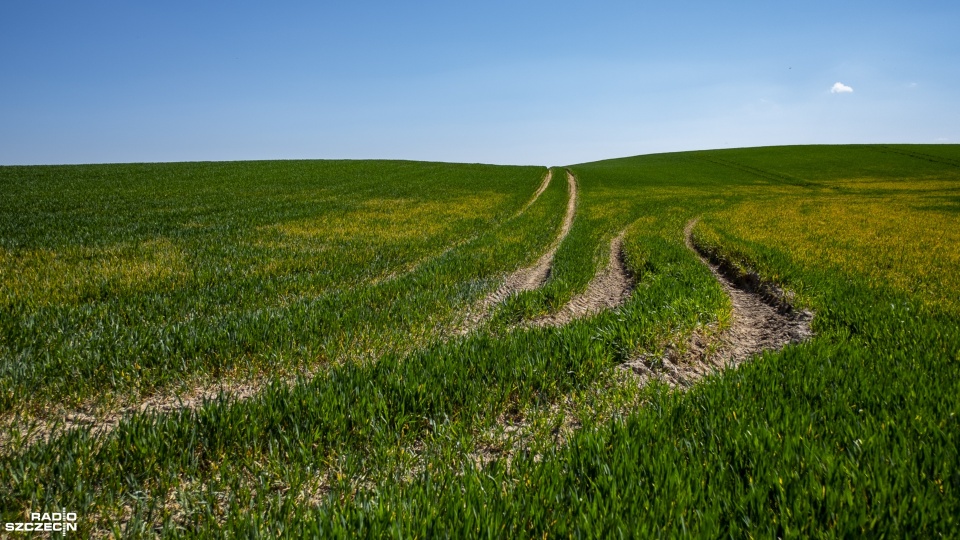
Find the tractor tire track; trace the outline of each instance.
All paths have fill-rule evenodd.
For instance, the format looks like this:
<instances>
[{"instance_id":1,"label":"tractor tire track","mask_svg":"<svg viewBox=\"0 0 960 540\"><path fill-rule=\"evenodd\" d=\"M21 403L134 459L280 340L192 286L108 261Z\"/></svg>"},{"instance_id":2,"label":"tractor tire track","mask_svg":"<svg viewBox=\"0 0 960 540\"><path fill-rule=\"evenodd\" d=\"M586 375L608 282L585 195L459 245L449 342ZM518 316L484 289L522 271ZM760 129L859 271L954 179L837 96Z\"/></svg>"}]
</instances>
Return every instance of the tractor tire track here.
<instances>
[{"instance_id":1,"label":"tractor tire track","mask_svg":"<svg viewBox=\"0 0 960 540\"><path fill-rule=\"evenodd\" d=\"M741 274L725 260L696 246L691 235L697 219L690 221L685 228L684 235L685 244L710 270L730 298L732 306L732 321L729 328L710 340L698 331L688 340L683 350L670 346L662 356L643 355L623 365L638 374L644 382L655 378L675 387L687 387L709 374L728 367L734 367L764 351L777 351L789 344L802 342L813 336L811 325L813 314L808 311L798 311L790 304L787 295L775 285L762 282L756 274Z\"/></svg>"},{"instance_id":2,"label":"tractor tire track","mask_svg":"<svg viewBox=\"0 0 960 540\"><path fill-rule=\"evenodd\" d=\"M501 286L485 298L467 313L465 319L455 333L463 336L478 328L489 316L494 307L511 296L526 291L535 290L544 284L549 276L553 260L557 250L568 234L572 226L577 204L577 183L571 172L567 171L569 197L563 221L559 233L545 253L531 266L517 270L506 278Z\"/></svg>"},{"instance_id":3,"label":"tractor tire track","mask_svg":"<svg viewBox=\"0 0 960 540\"><path fill-rule=\"evenodd\" d=\"M755 274L743 275L718 256L696 247L691 234L697 220L691 220L684 229L685 244L710 270L730 298L733 309L731 327L719 334L695 332L682 349L671 345L663 355L641 355L620 366L621 371L614 384L644 385L653 380L659 380L674 388L688 388L709 374L743 363L762 351L777 351L789 344L805 341L813 335L810 325L814 315L807 311L797 311L789 302L788 296L775 285L761 282ZM617 305L615 291L619 291L621 302L629 295L632 284L622 267L622 259L614 256L622 247L622 233L611 244L611 261L605 270L597 275L579 301L572 301L559 313L536 320L532 324L543 326L560 325L599 310ZM495 443L482 445L467 458L479 467L495 460L504 460L508 465L516 453L529 451L527 441L535 435L535 426L523 415L518 419L501 418L498 423L500 435L494 429L485 436ZM551 413L557 420L546 424L557 424L553 432L559 447L582 425L571 402L571 395L551 405ZM588 293L602 289L598 282L618 283L606 288L611 294ZM640 401L619 412L628 415L632 407L643 406ZM602 393L611 389L606 388L595 390Z\"/></svg>"},{"instance_id":4,"label":"tractor tire track","mask_svg":"<svg viewBox=\"0 0 960 540\"><path fill-rule=\"evenodd\" d=\"M222 399L228 402L241 401L255 397L271 384L274 379L253 379L240 381L223 381L213 384L204 384L175 393L161 392L136 403L129 403L117 409L106 412L87 410L61 410L44 418L24 419L18 416L8 417L0 421L0 457L20 448L25 448L42 441L47 441L60 434L79 429L89 430L91 436L99 436L113 431L123 419L138 414L161 414L198 409L206 403ZM290 386L297 382L297 376L278 380ZM312 377L312 373L304 373L299 376L308 380Z\"/></svg>"},{"instance_id":5,"label":"tractor tire track","mask_svg":"<svg viewBox=\"0 0 960 540\"><path fill-rule=\"evenodd\" d=\"M572 299L558 312L538 318L530 322L529 326L543 327L550 326L554 327L564 325L574 320L591 315L607 309L614 309L624 304L632 291L633 285L633 279L624 262L623 246L624 230L611 241L609 259L606 267L597 273L588 285L586 290Z\"/></svg>"},{"instance_id":6,"label":"tractor tire track","mask_svg":"<svg viewBox=\"0 0 960 540\"><path fill-rule=\"evenodd\" d=\"M516 217L522 214L531 206L532 206L545 191L551 182L552 176L552 169L548 168L547 172L537 190L532 197L521 209L514 217Z\"/></svg>"}]
</instances>

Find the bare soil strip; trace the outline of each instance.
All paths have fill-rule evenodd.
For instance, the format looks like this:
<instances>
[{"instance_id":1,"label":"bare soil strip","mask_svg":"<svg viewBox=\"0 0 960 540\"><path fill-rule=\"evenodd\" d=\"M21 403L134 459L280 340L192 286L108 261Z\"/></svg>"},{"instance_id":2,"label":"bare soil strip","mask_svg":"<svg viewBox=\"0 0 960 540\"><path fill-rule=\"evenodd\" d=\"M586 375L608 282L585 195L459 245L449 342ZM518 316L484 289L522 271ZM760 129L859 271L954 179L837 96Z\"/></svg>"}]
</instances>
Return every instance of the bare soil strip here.
<instances>
[{"instance_id":1,"label":"bare soil strip","mask_svg":"<svg viewBox=\"0 0 960 540\"><path fill-rule=\"evenodd\" d=\"M622 305L628 298L633 286L633 280L624 262L623 244L624 230L611 241L609 259L606 267L593 278L584 292L570 300L560 311L531 321L529 325L541 327L548 326L562 326L576 319L588 316L599 312L605 309L613 309Z\"/></svg>"},{"instance_id":2,"label":"bare soil strip","mask_svg":"<svg viewBox=\"0 0 960 540\"><path fill-rule=\"evenodd\" d=\"M162 413L201 408L204 402L215 400L221 396L230 401L238 401L248 399L260 393L269 383L269 379L255 379L243 381L224 380L220 383L198 386L181 393L159 393L138 403L125 406L105 413L88 409L60 411L43 418L27 419L16 417L7 417L0 421L0 455L8 454L18 448L29 446L37 442L47 440L58 433L79 429L88 429L93 436L110 432L118 426L122 419L131 415L145 412ZM290 377L285 383L291 385L296 382L297 377ZM309 373L302 376L310 379Z\"/></svg>"},{"instance_id":3,"label":"bare soil strip","mask_svg":"<svg viewBox=\"0 0 960 540\"><path fill-rule=\"evenodd\" d=\"M664 356L643 355L623 365L640 375L642 380L659 379L672 386L687 387L708 374L727 367L733 367L764 351L776 351L791 343L797 343L812 337L811 323L813 316L812 312L795 310L784 292L775 285L762 282L756 274L742 274L726 261L697 247L693 242L692 233L696 220L687 223L684 233L686 244L712 272L730 298L732 306L732 321L730 327L718 334L709 331L695 333L683 347L668 347Z\"/></svg>"},{"instance_id":4,"label":"bare soil strip","mask_svg":"<svg viewBox=\"0 0 960 540\"><path fill-rule=\"evenodd\" d=\"M573 175L568 170L567 177L569 192L569 198L563 222L556 238L544 254L532 266L520 269L509 275L498 289L486 297L468 312L464 321L457 330L457 334L464 335L478 328L483 321L487 319L491 311L495 306L511 296L522 292L537 289L545 283L549 275L553 259L558 248L568 234L573 223L577 202L577 184Z\"/></svg>"},{"instance_id":5,"label":"bare soil strip","mask_svg":"<svg viewBox=\"0 0 960 540\"><path fill-rule=\"evenodd\" d=\"M547 172L537 190L532 197L522 208L517 215L519 215L526 211L529 207L533 205L547 188L549 185L552 178L552 169L548 168Z\"/></svg>"}]
</instances>

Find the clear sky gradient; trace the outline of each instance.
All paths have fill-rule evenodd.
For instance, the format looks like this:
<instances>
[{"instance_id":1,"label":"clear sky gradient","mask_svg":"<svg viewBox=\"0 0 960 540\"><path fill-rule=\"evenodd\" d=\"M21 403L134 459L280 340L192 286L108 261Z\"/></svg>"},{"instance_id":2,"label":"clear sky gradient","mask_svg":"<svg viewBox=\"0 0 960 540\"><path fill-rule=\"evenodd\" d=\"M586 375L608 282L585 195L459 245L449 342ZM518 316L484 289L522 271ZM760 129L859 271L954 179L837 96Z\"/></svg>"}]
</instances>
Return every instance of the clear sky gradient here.
<instances>
[{"instance_id":1,"label":"clear sky gradient","mask_svg":"<svg viewBox=\"0 0 960 540\"><path fill-rule=\"evenodd\" d=\"M317 158L383 158L516 164L566 164L654 152L746 146L824 143L960 143L960 4L956 2L566 2L562 1L412 2L131 2L6 0L0 4L0 164L24 164Z\"/></svg>"}]
</instances>

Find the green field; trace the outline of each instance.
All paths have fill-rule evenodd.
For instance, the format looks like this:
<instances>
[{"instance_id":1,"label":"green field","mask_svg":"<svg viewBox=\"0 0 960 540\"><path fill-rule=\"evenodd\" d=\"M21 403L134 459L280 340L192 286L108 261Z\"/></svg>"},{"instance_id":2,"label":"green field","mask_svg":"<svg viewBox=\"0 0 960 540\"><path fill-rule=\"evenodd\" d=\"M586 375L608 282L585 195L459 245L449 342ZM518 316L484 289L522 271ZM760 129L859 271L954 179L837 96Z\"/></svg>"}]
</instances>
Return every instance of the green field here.
<instances>
[{"instance_id":1,"label":"green field","mask_svg":"<svg viewBox=\"0 0 960 540\"><path fill-rule=\"evenodd\" d=\"M650 155L569 166L579 186L575 218L542 286L509 298L474 332L456 332L465 315L512 271L535 262L557 237L569 195L562 167L534 201L547 168L374 161L301 161L29 167L0 167L0 504L3 522L24 521L30 513L68 509L80 517L80 533L138 536L659 537L960 537L960 145L778 147ZM693 242L739 269L787 290L796 308L815 312L812 340L762 355L682 391L657 382L643 385L620 365L642 356L657 357L697 333L723 332L731 318L731 302L711 273L684 244L684 226L698 217ZM554 328L530 328L524 322L561 309L607 264L610 240L620 233L634 288L625 305ZM224 390L199 406L174 405L199 387Z\"/></svg>"}]
</instances>

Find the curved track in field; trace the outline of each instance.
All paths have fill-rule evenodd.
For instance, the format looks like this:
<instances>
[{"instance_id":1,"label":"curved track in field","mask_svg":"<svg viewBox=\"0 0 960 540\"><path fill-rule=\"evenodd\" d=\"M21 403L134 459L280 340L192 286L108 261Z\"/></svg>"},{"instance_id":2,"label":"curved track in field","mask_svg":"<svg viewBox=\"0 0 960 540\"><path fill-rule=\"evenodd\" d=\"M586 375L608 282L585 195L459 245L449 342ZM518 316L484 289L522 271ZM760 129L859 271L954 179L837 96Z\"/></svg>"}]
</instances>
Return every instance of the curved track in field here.
<instances>
[{"instance_id":1,"label":"curved track in field","mask_svg":"<svg viewBox=\"0 0 960 540\"><path fill-rule=\"evenodd\" d=\"M271 380L250 380L248 381L223 381L218 384L210 384L198 386L181 393L160 392L138 403L130 404L106 413L82 410L59 411L45 418L22 421L16 418L4 422L4 433L0 434L0 455L8 454L17 447L26 447L40 441L47 440L58 433L66 432L78 429L88 429L93 436L108 433L115 429L125 417L142 413L167 413L182 410L197 409L206 402L215 400L221 397L231 401L247 400L259 393L269 384ZM297 379L291 378L285 383L293 384Z\"/></svg>"},{"instance_id":2,"label":"curved track in field","mask_svg":"<svg viewBox=\"0 0 960 540\"><path fill-rule=\"evenodd\" d=\"M731 326L710 340L697 332L688 340L684 353L671 346L661 358L645 355L625 364L644 379L659 379L672 386L686 387L712 372L730 366L735 366L764 351L777 351L791 343L797 343L812 337L811 322L814 315L807 311L798 311L785 299L782 291L775 286L761 282L757 275L741 275L727 262L695 245L692 232L697 220L692 220L685 226L684 237L686 245L709 269L731 300L732 308Z\"/></svg>"},{"instance_id":3,"label":"curved track in field","mask_svg":"<svg viewBox=\"0 0 960 540\"><path fill-rule=\"evenodd\" d=\"M388 282L413 273L428 264L445 256L456 249L472 242L490 230L495 229L501 225L497 225L491 229L484 230L476 233L468 237L457 240L439 252L425 257L409 265L401 270L389 273L381 277L376 278L370 281L371 285ZM508 219L514 219L522 215L529 207L533 205L547 188L552 178L552 169L548 169L538 188L529 201L528 201L512 216Z\"/></svg>"},{"instance_id":4,"label":"curved track in field","mask_svg":"<svg viewBox=\"0 0 960 540\"><path fill-rule=\"evenodd\" d=\"M476 305L467 315L457 332L459 334L466 334L478 328L489 316L494 307L511 296L526 291L535 290L544 284L549 276L553 260L557 250L568 234L572 226L576 209L578 192L576 180L572 174L567 170L567 178L569 193L569 197L563 221L557 236L550 246L532 266L522 268L507 276L502 285ZM547 184L543 184L537 195L546 189Z\"/></svg>"},{"instance_id":5,"label":"curved track in field","mask_svg":"<svg viewBox=\"0 0 960 540\"><path fill-rule=\"evenodd\" d=\"M696 247L691 234L697 220L692 220L685 226L684 239L686 245L712 273L732 301L732 322L730 327L721 333L708 336L696 331L683 348L671 347L662 355L642 355L620 366L633 371L638 378L621 379L617 384L645 384L652 380L660 380L672 387L687 388L705 376L727 367L735 366L762 352L779 350L788 344L804 341L813 335L810 326L813 316L809 311L796 311L777 287L760 282L757 275L740 275L725 261ZM621 306L632 290L633 283L622 262L622 232L611 244L611 258L606 269L596 275L585 293L571 301L558 313L532 321L531 326L558 326L607 308ZM497 458L510 460L518 450L526 448L524 440L532 435L530 423L524 419L499 422L503 434L498 436L493 432L490 437L500 442L483 446L469 458L479 466ZM556 402L553 407L560 422L553 432L559 444L580 425L576 410L569 407L569 397Z\"/></svg>"},{"instance_id":6,"label":"curved track in field","mask_svg":"<svg viewBox=\"0 0 960 540\"><path fill-rule=\"evenodd\" d=\"M576 319L588 316L599 312L605 309L613 309L624 304L629 296L633 286L633 280L624 262L623 245L624 231L611 240L608 263L605 268L598 272L588 285L585 291L572 299L558 312L538 318L530 322L528 326L562 326Z\"/></svg>"},{"instance_id":7,"label":"curved track in field","mask_svg":"<svg viewBox=\"0 0 960 540\"><path fill-rule=\"evenodd\" d=\"M524 212L537 201L539 197L543 194L551 182L553 170L548 168L547 172L537 190L531 198L521 209L516 215L517 217Z\"/></svg>"}]
</instances>

